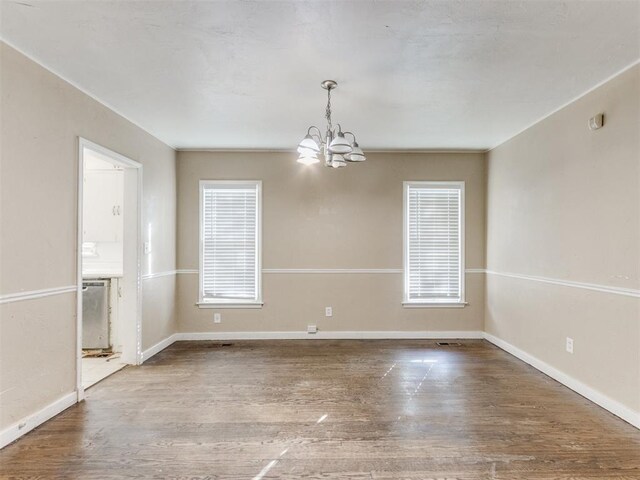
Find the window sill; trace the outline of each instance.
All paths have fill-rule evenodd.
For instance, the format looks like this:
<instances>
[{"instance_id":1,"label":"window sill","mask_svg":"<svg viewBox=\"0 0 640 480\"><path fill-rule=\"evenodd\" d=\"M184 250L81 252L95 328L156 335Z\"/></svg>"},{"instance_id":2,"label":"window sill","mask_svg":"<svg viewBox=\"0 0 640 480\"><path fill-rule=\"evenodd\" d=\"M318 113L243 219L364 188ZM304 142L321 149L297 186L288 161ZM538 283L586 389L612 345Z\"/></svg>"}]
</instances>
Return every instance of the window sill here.
<instances>
[{"instance_id":1,"label":"window sill","mask_svg":"<svg viewBox=\"0 0 640 480\"><path fill-rule=\"evenodd\" d=\"M467 302L434 302L430 303L424 302L403 302L402 305L405 308L463 308L469 305Z\"/></svg>"},{"instance_id":2,"label":"window sill","mask_svg":"<svg viewBox=\"0 0 640 480\"><path fill-rule=\"evenodd\" d=\"M263 304L262 302L243 303L221 302L199 302L195 304L198 308L205 309L258 309L262 308Z\"/></svg>"}]
</instances>

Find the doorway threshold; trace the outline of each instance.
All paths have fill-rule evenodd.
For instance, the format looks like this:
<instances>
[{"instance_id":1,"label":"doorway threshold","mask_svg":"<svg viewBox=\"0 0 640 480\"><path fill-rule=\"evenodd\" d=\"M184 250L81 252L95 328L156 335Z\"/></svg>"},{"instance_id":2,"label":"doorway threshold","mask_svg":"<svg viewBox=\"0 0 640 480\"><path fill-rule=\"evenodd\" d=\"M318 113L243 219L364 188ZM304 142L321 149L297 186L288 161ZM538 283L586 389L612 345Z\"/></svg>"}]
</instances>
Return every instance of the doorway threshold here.
<instances>
[{"instance_id":1,"label":"doorway threshold","mask_svg":"<svg viewBox=\"0 0 640 480\"><path fill-rule=\"evenodd\" d=\"M82 385L85 390L96 384L109 376L125 367L127 365L122 362L119 356L113 357L86 356L82 358Z\"/></svg>"}]
</instances>

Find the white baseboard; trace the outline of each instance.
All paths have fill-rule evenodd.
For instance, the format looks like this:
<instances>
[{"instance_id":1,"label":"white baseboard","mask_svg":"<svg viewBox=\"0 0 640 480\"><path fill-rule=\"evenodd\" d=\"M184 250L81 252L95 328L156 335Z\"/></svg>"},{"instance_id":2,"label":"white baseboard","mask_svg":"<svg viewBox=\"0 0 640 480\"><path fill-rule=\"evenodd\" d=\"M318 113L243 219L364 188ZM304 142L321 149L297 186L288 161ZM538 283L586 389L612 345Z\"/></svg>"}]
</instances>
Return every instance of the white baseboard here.
<instances>
[{"instance_id":1,"label":"white baseboard","mask_svg":"<svg viewBox=\"0 0 640 480\"><path fill-rule=\"evenodd\" d=\"M640 429L640 412L637 412L583 383L532 355L491 334L484 332L484 338L488 341L554 379L579 394L636 427Z\"/></svg>"},{"instance_id":2,"label":"white baseboard","mask_svg":"<svg viewBox=\"0 0 640 480\"><path fill-rule=\"evenodd\" d=\"M142 352L141 364L147 360L161 351L168 347L176 341L176 334L173 334L159 342L148 349Z\"/></svg>"},{"instance_id":3,"label":"white baseboard","mask_svg":"<svg viewBox=\"0 0 640 480\"><path fill-rule=\"evenodd\" d=\"M236 340L285 340L330 339L463 339L484 339L482 331L319 331L314 334L309 334L305 331L264 331L262 332L187 332L175 333L142 352L142 363L177 341Z\"/></svg>"},{"instance_id":4,"label":"white baseboard","mask_svg":"<svg viewBox=\"0 0 640 480\"><path fill-rule=\"evenodd\" d=\"M305 331L265 331L261 332L195 332L177 333L174 341L197 340L270 340L331 339L482 339L484 334L480 331L319 331L314 334L309 334Z\"/></svg>"},{"instance_id":5,"label":"white baseboard","mask_svg":"<svg viewBox=\"0 0 640 480\"><path fill-rule=\"evenodd\" d=\"M77 402L77 393L73 391L56 400L39 411L26 417L10 426L0 432L0 448L4 447L53 417L62 412Z\"/></svg>"}]
</instances>

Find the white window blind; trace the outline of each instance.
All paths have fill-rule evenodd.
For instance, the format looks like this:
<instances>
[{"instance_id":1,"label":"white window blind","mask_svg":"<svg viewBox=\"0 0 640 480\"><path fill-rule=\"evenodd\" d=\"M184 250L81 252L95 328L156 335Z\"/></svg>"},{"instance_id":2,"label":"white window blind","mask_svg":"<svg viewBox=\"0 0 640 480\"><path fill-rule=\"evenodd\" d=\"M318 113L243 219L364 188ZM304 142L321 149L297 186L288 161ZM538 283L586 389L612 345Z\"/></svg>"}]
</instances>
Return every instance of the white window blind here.
<instances>
[{"instance_id":1,"label":"white window blind","mask_svg":"<svg viewBox=\"0 0 640 480\"><path fill-rule=\"evenodd\" d=\"M464 182L405 182L405 299L405 303L464 303L463 227Z\"/></svg>"},{"instance_id":2,"label":"white window blind","mask_svg":"<svg viewBox=\"0 0 640 480\"><path fill-rule=\"evenodd\" d=\"M260 301L260 182L224 182L202 181L201 186L201 222L200 303L256 303Z\"/></svg>"}]
</instances>

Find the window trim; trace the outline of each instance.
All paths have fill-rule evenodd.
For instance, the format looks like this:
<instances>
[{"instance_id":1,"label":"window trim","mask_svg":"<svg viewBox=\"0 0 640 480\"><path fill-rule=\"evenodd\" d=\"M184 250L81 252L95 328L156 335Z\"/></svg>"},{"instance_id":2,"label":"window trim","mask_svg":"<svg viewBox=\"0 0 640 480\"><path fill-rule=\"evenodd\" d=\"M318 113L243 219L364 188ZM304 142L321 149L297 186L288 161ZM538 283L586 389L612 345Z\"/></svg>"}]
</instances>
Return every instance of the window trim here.
<instances>
[{"instance_id":1,"label":"window trim","mask_svg":"<svg viewBox=\"0 0 640 480\"><path fill-rule=\"evenodd\" d=\"M199 218L199 266L198 270L199 274L198 299L197 306L200 308L261 308L263 304L262 297L262 180L199 180L199 206L198 210ZM204 226L203 207L204 191L206 186L216 186L219 185L233 185L256 186L256 209L257 213L256 232L257 239L256 244L256 298L249 300L241 300L207 299L203 298L203 284L204 280L203 261L203 257L204 241L203 236Z\"/></svg>"},{"instance_id":2,"label":"window trim","mask_svg":"<svg viewBox=\"0 0 640 480\"><path fill-rule=\"evenodd\" d=\"M406 308L449 308L464 307L469 304L466 301L465 287L466 281L465 258L465 189L465 181L403 181L403 298L402 305ZM409 277L408 234L408 194L410 186L417 186L437 188L449 188L454 187L459 188L460 192L460 301L443 300L439 301L427 300L415 300L409 299Z\"/></svg>"}]
</instances>

